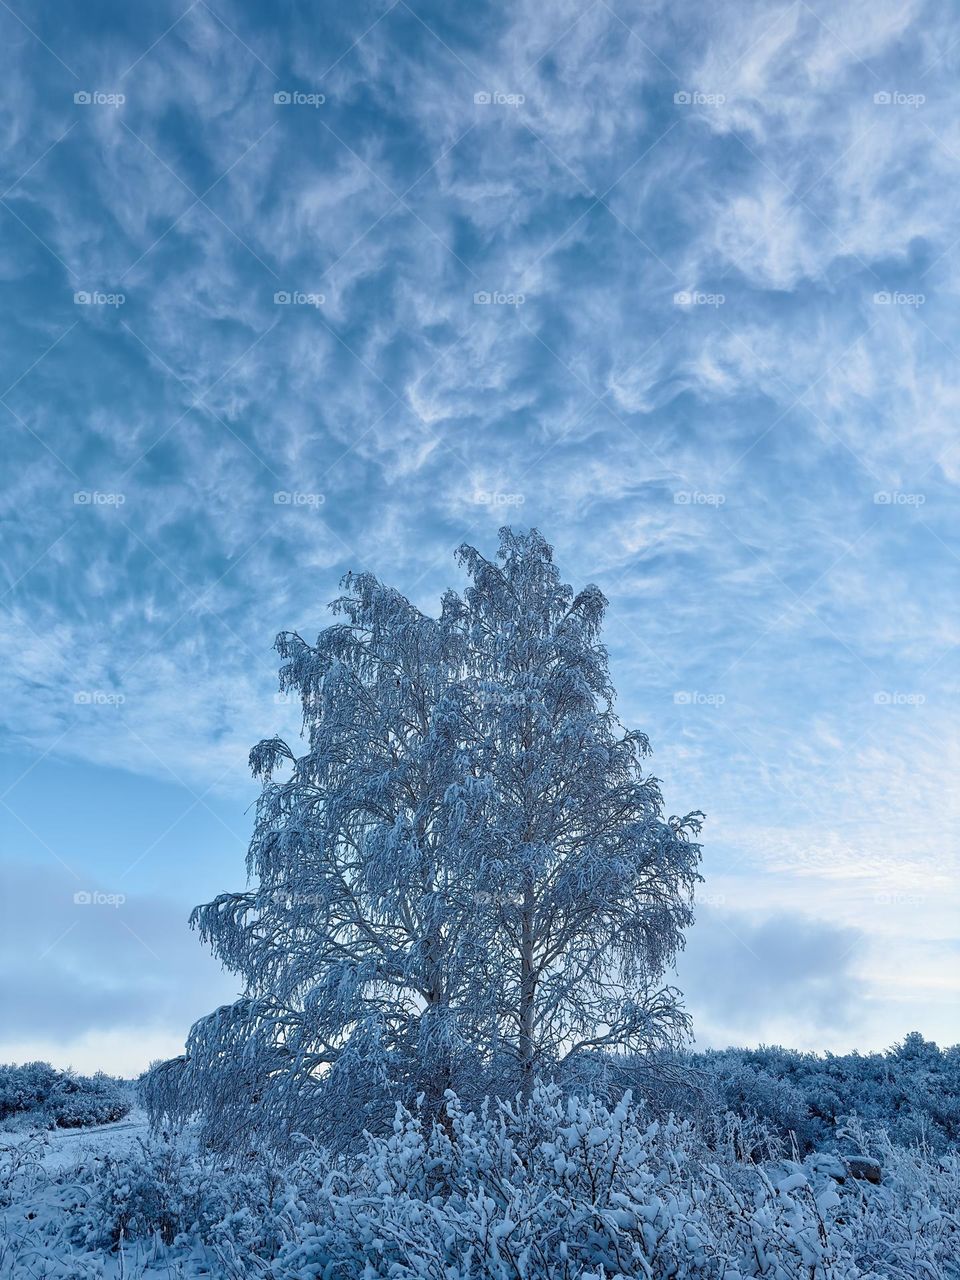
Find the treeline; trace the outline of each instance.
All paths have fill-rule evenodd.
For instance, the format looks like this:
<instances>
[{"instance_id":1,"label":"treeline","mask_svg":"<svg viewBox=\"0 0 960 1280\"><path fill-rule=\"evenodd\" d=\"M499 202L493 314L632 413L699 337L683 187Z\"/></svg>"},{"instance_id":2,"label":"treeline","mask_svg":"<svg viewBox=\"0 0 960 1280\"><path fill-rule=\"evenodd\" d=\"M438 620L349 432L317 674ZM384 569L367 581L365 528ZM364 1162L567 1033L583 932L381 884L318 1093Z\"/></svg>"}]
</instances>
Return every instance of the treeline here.
<instances>
[{"instance_id":1,"label":"treeline","mask_svg":"<svg viewBox=\"0 0 960 1280\"><path fill-rule=\"evenodd\" d=\"M56 1069L48 1063L38 1061L19 1065L0 1065L0 1122L8 1127L74 1128L117 1121L131 1109L132 1088L123 1081L99 1072L92 1076L84 1076Z\"/></svg>"},{"instance_id":2,"label":"treeline","mask_svg":"<svg viewBox=\"0 0 960 1280\"><path fill-rule=\"evenodd\" d=\"M842 1055L806 1053L775 1047L711 1051L689 1055L686 1060L695 1081L703 1091L707 1108L714 1112L732 1112L786 1142L793 1133L801 1152L838 1146L844 1124L853 1115L870 1128L881 1125L897 1145L910 1146L921 1142L937 1152L960 1143L960 1045L943 1049L914 1031L886 1052Z\"/></svg>"}]
</instances>

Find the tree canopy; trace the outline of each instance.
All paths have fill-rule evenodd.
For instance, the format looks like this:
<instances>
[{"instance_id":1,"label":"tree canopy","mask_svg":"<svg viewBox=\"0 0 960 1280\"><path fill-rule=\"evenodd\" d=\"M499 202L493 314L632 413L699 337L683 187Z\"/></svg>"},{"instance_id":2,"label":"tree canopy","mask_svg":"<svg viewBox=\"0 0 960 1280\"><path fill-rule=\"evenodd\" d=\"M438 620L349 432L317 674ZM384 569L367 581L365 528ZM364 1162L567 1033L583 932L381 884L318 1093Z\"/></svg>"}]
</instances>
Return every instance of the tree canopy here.
<instances>
[{"instance_id":1,"label":"tree canopy","mask_svg":"<svg viewBox=\"0 0 960 1280\"><path fill-rule=\"evenodd\" d=\"M677 992L662 981L690 924L699 857L700 812L666 818L658 780L646 771L648 738L619 724L601 631L606 601L595 585L576 593L559 579L551 548L537 531L502 530L496 561L465 545L457 554L469 581L464 593L446 592L438 617L430 617L371 574L348 575L332 608L338 619L311 644L294 632L279 635L280 686L301 699L306 750L299 754L277 737L261 742L251 752L251 766L263 783L247 864L249 887L197 908L191 920L222 962L244 981L244 997L195 1024L184 1057L153 1069L146 1089L153 1113L198 1112L213 1142L286 1141L294 1132L378 1126L398 1099L438 1108L446 1088L529 1096L534 1082L601 1050L643 1052L677 1045L688 1027Z\"/></svg>"}]
</instances>

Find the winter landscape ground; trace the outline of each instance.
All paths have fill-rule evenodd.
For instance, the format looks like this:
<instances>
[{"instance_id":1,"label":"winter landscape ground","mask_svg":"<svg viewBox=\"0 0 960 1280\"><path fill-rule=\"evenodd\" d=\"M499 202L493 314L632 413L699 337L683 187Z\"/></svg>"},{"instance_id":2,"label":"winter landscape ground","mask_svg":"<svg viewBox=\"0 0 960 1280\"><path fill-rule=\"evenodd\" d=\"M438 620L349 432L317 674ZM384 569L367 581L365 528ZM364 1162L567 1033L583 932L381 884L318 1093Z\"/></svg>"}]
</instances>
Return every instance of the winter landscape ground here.
<instances>
[{"instance_id":1,"label":"winter landscape ground","mask_svg":"<svg viewBox=\"0 0 960 1280\"><path fill-rule=\"evenodd\" d=\"M284 1160L252 1151L225 1162L205 1153L195 1131L156 1133L138 1106L117 1123L80 1129L22 1129L0 1136L0 1274L13 1277L261 1277L291 1280L372 1276L453 1280L588 1277L855 1278L945 1278L960 1275L960 1050L943 1053L916 1034L888 1054L833 1059L775 1051L734 1051L685 1060L655 1082L639 1071L652 1102L577 1100L557 1089L538 1088L528 1104L501 1104L468 1116L451 1097L443 1122L432 1129L402 1111L385 1135L362 1144L362 1158L332 1157L312 1142Z\"/></svg>"}]
</instances>

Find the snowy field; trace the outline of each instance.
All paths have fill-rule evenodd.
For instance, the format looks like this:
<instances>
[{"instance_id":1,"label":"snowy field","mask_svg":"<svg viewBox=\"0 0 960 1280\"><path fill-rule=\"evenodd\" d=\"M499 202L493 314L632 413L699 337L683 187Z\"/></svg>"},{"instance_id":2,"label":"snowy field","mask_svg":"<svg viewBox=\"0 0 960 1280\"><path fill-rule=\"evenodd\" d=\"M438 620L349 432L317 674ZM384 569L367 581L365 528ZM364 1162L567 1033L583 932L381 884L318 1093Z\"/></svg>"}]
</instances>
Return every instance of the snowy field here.
<instances>
[{"instance_id":1,"label":"snowy field","mask_svg":"<svg viewBox=\"0 0 960 1280\"><path fill-rule=\"evenodd\" d=\"M129 1154L148 1133L146 1115L138 1108L116 1123L80 1129L56 1129L44 1132L0 1132L0 1276L85 1277L151 1274L146 1250L134 1248L121 1258L120 1252L111 1257L106 1250L85 1258L76 1256L65 1230L69 1208L80 1199L80 1183L85 1171L111 1157L116 1158ZM161 1273L170 1274L165 1263Z\"/></svg>"},{"instance_id":2,"label":"snowy field","mask_svg":"<svg viewBox=\"0 0 960 1280\"><path fill-rule=\"evenodd\" d=\"M0 1149L17 1148L26 1152L28 1148L39 1146L43 1167L49 1172L59 1170L86 1159L124 1150L138 1139L146 1137L148 1131L147 1116L138 1108L118 1122L75 1129L54 1129L42 1134L19 1132L0 1131Z\"/></svg>"}]
</instances>

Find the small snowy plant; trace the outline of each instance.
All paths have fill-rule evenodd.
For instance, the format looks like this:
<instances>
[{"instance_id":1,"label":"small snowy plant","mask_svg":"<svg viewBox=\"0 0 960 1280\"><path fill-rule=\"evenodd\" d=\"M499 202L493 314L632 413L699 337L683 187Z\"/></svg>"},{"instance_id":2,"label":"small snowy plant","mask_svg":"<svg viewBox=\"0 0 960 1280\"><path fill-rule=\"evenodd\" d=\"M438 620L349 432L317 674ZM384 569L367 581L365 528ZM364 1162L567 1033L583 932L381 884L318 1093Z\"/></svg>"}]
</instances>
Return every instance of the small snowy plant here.
<instances>
[{"instance_id":1,"label":"small snowy plant","mask_svg":"<svg viewBox=\"0 0 960 1280\"><path fill-rule=\"evenodd\" d=\"M576 594L559 579L550 548L537 532L502 530L497 563L466 546L458 553L471 581L464 595L447 592L438 618L429 617L371 575L348 576L333 610L342 617L311 645L294 633L279 636L281 686L301 699L308 749L301 756L278 737L259 743L250 757L264 784L248 858L249 888L196 909L192 921L223 963L243 978L244 997L193 1026L185 1057L152 1070L143 1091L154 1120L198 1113L208 1142L224 1148L288 1144L296 1133L344 1134L388 1124L392 1103L425 1094L425 1107L436 1115L446 1089L530 1096L534 1078L602 1049L642 1051L678 1043L687 1028L677 992L661 983L689 924L699 856L699 814L666 819L657 780L645 772L648 739L619 725L600 630L606 601L595 586Z\"/></svg>"}]
</instances>

